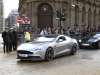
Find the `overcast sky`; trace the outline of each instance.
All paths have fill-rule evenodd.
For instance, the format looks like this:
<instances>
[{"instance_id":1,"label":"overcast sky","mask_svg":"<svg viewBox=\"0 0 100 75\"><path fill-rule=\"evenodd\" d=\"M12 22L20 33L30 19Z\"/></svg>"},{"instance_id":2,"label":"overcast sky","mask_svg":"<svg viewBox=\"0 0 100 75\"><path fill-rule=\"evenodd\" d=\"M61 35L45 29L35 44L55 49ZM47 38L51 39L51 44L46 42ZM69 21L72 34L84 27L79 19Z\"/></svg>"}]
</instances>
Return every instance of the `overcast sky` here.
<instances>
[{"instance_id":1,"label":"overcast sky","mask_svg":"<svg viewBox=\"0 0 100 75\"><path fill-rule=\"evenodd\" d=\"M8 16L12 9L18 9L18 4L19 0L3 0L5 1L4 6L4 10L5 18L8 17Z\"/></svg>"}]
</instances>

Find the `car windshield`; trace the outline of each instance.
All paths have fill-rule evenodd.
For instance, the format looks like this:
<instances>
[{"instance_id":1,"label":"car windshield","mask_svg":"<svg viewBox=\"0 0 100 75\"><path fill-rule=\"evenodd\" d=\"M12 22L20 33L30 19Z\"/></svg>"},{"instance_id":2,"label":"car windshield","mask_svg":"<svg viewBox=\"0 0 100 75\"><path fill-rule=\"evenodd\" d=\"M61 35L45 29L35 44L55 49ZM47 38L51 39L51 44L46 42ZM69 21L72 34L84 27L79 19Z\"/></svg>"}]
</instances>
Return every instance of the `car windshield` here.
<instances>
[{"instance_id":1,"label":"car windshield","mask_svg":"<svg viewBox=\"0 0 100 75\"><path fill-rule=\"evenodd\" d=\"M92 37L96 38L100 37L100 34L97 34Z\"/></svg>"},{"instance_id":2,"label":"car windshield","mask_svg":"<svg viewBox=\"0 0 100 75\"><path fill-rule=\"evenodd\" d=\"M51 42L55 41L58 36L59 35L35 35L32 42Z\"/></svg>"},{"instance_id":3,"label":"car windshield","mask_svg":"<svg viewBox=\"0 0 100 75\"><path fill-rule=\"evenodd\" d=\"M89 34L85 37L89 38L94 36L96 34Z\"/></svg>"},{"instance_id":4,"label":"car windshield","mask_svg":"<svg viewBox=\"0 0 100 75\"><path fill-rule=\"evenodd\" d=\"M39 37L33 40L36 42L51 42L55 41L56 37Z\"/></svg>"},{"instance_id":5,"label":"car windshield","mask_svg":"<svg viewBox=\"0 0 100 75\"><path fill-rule=\"evenodd\" d=\"M100 37L100 34L96 34L92 33L90 34L89 34L85 37L90 38L91 38L94 37L92 38L99 37Z\"/></svg>"}]
</instances>

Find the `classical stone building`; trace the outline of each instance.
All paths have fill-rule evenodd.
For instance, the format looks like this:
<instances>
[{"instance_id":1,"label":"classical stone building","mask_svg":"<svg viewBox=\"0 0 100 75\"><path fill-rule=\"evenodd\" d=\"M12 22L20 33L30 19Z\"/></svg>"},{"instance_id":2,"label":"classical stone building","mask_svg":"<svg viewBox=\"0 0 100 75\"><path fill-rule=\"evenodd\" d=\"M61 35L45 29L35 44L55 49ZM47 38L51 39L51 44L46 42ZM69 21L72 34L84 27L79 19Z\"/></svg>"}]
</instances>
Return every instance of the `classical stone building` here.
<instances>
[{"instance_id":1,"label":"classical stone building","mask_svg":"<svg viewBox=\"0 0 100 75\"><path fill-rule=\"evenodd\" d=\"M4 27L4 1L2 0L0 0L0 33L3 31Z\"/></svg>"},{"instance_id":2,"label":"classical stone building","mask_svg":"<svg viewBox=\"0 0 100 75\"><path fill-rule=\"evenodd\" d=\"M25 14L29 16L31 21L30 22L32 27L37 28L52 27L59 27L59 25L65 27L72 27L81 28L85 25L87 27L98 27L100 24L100 0L19 0L19 9L18 7L19 14L21 17L24 13ZM67 21L62 21L60 25L60 21L56 20L57 14L57 10L60 10L61 8L61 12L65 14L66 20Z\"/></svg>"},{"instance_id":3,"label":"classical stone building","mask_svg":"<svg viewBox=\"0 0 100 75\"><path fill-rule=\"evenodd\" d=\"M12 9L7 18L6 19L5 24L6 22L6 27L12 28L10 27L14 28L18 27L17 20L18 16L19 18L18 10L16 9Z\"/></svg>"}]
</instances>

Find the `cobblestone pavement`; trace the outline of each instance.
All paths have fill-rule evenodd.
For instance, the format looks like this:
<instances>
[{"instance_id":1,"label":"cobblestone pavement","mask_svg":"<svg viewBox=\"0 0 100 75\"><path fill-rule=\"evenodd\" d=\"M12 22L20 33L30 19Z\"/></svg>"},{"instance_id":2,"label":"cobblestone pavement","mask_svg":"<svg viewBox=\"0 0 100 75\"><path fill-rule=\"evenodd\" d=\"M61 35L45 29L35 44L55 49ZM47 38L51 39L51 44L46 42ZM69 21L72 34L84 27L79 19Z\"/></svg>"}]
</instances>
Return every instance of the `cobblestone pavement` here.
<instances>
[{"instance_id":1,"label":"cobblestone pavement","mask_svg":"<svg viewBox=\"0 0 100 75\"><path fill-rule=\"evenodd\" d=\"M80 49L82 50L79 49L77 54L72 56L73 55L66 55L59 57L55 58L51 61L50 62L42 61L21 61L15 58L18 56L16 56L16 52L14 52L14 51L10 53L4 54L2 50L2 47L0 47L0 75L100 75L100 50L91 49L93 50L88 49L84 50L86 49Z\"/></svg>"}]
</instances>

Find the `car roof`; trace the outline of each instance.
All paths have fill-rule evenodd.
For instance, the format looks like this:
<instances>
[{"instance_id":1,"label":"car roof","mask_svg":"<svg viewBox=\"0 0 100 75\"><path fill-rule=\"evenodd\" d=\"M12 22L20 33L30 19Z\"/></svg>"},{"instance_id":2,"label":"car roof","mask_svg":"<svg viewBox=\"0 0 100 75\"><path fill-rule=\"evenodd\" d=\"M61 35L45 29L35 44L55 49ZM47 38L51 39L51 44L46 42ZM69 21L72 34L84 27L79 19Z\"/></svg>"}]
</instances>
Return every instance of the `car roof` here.
<instances>
[{"instance_id":1,"label":"car roof","mask_svg":"<svg viewBox=\"0 0 100 75\"><path fill-rule=\"evenodd\" d=\"M46 35L42 35L39 34L34 36L35 37L44 37L53 38L57 37L64 36L66 35L58 34Z\"/></svg>"},{"instance_id":2,"label":"car roof","mask_svg":"<svg viewBox=\"0 0 100 75\"><path fill-rule=\"evenodd\" d=\"M86 37L90 37L91 36L92 37L96 35L100 35L100 32L92 32L88 34L87 33Z\"/></svg>"},{"instance_id":3,"label":"car roof","mask_svg":"<svg viewBox=\"0 0 100 75\"><path fill-rule=\"evenodd\" d=\"M90 32L92 33L88 33L91 34L100 34L100 32Z\"/></svg>"},{"instance_id":4,"label":"car roof","mask_svg":"<svg viewBox=\"0 0 100 75\"><path fill-rule=\"evenodd\" d=\"M60 36L56 34L48 35L43 35L37 34L39 35L34 35L34 37L48 37L48 38L52 37L56 37Z\"/></svg>"}]
</instances>

